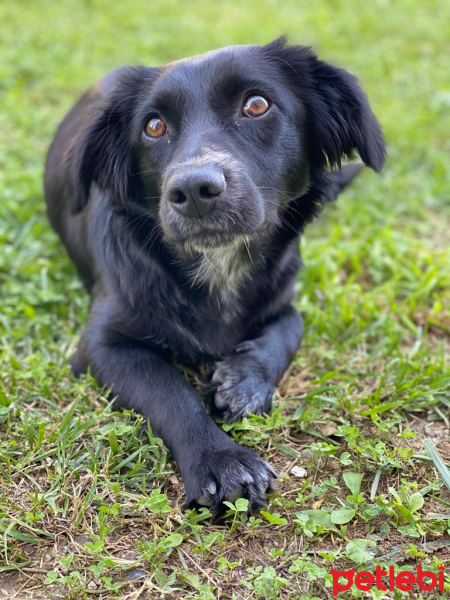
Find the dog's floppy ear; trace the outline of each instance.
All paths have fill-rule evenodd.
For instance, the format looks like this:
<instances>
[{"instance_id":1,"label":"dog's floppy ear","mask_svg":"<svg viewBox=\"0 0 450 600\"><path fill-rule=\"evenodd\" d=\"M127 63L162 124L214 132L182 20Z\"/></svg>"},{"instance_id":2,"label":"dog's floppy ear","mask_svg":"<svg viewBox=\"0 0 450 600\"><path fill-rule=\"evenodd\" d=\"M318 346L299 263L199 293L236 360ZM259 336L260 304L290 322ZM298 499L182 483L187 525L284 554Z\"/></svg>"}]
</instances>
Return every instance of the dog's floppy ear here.
<instances>
[{"instance_id":1,"label":"dog's floppy ear","mask_svg":"<svg viewBox=\"0 0 450 600\"><path fill-rule=\"evenodd\" d=\"M92 182L96 182L100 188L109 193L111 199L116 206L122 206L139 194L140 182L131 146L132 121L136 105L142 89L148 89L155 77L156 69L141 67L131 67L122 69L113 90L103 105L96 109L97 113L92 122L77 140L74 150L75 171L77 194L75 212L79 212L87 203Z\"/></svg>"},{"instance_id":2,"label":"dog's floppy ear","mask_svg":"<svg viewBox=\"0 0 450 600\"><path fill-rule=\"evenodd\" d=\"M356 149L363 162L377 172L381 170L385 159L385 146L380 126L370 107L366 96L360 87L356 78L346 71L318 59L309 47L301 46L286 46L283 38L266 46L270 53L280 60L280 64L305 105L307 112L306 118L307 142L312 168L340 167L342 157L353 158Z\"/></svg>"},{"instance_id":3,"label":"dog's floppy ear","mask_svg":"<svg viewBox=\"0 0 450 600\"><path fill-rule=\"evenodd\" d=\"M309 113L312 118L313 128L310 136L311 148L315 160L323 164L327 158L331 166L340 166L342 156L353 158L355 148L365 165L378 172L383 166L385 158L385 150L384 141L380 126L369 105L368 99L360 87L356 78L346 71L314 58L311 62L314 85L314 89L310 95Z\"/></svg>"}]
</instances>

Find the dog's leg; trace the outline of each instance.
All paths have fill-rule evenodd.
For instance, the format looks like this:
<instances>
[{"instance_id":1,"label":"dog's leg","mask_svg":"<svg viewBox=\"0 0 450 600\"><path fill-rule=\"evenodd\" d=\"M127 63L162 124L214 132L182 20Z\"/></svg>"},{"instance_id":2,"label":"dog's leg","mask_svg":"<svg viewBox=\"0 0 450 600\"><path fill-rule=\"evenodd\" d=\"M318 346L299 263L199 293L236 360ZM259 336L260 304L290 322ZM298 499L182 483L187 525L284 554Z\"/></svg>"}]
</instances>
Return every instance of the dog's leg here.
<instances>
[{"instance_id":1,"label":"dog's leg","mask_svg":"<svg viewBox=\"0 0 450 600\"><path fill-rule=\"evenodd\" d=\"M223 500L235 501L239 497L246 497L250 500L249 508L253 509L263 504L266 492L271 490L271 482L276 473L256 453L235 443L214 423L205 410L196 392L176 369L147 347L116 334L113 326L102 318L102 323L92 318L82 337L74 366L88 365L99 382L110 387L120 407L136 410L149 420L155 435L162 438L178 465L186 487L187 505L206 505L218 510Z\"/></svg>"},{"instance_id":2,"label":"dog's leg","mask_svg":"<svg viewBox=\"0 0 450 600\"><path fill-rule=\"evenodd\" d=\"M251 414L261 414L270 410L275 387L292 360L300 344L303 333L303 319L293 307L289 306L273 320L266 324L254 339L244 341L236 347L234 354L217 363L208 395L213 404L214 412L229 423Z\"/></svg>"}]
</instances>

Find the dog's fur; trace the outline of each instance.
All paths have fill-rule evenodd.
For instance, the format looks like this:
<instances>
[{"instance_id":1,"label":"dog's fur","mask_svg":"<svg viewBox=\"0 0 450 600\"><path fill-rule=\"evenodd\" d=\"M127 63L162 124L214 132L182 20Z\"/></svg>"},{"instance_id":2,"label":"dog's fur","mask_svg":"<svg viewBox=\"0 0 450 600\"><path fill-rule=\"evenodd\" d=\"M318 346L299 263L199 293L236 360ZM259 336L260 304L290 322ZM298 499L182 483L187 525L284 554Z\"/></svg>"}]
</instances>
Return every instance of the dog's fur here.
<instances>
[{"instance_id":1,"label":"dog's fur","mask_svg":"<svg viewBox=\"0 0 450 600\"><path fill-rule=\"evenodd\" d=\"M174 362L196 365L211 361L215 367L207 392L213 412L228 421L269 411L274 390L301 342L303 321L292 305L295 277L301 263L298 247L299 236L326 200L333 199L360 169L355 164L340 168L341 160L357 151L365 164L378 172L384 163L384 143L380 128L356 79L347 72L317 59L308 47L288 46L282 38L264 46L241 46L226 48L157 68L122 68L104 77L83 96L60 125L47 157L45 188L49 217L92 296L91 315L71 364L76 375L90 368L95 378L112 389L119 405L142 413L173 454L185 482L188 505L203 504L218 508L223 500L246 496L252 509L261 504L276 473L255 453L233 442L209 417L196 391L174 366ZM220 192L208 193L213 213L200 217L180 213L173 196L181 189L173 181L199 181L199 177L218 182ZM250 118L242 113L243 102L252 94L261 94L270 101L270 108L262 117ZM158 139L148 138L143 129L151 115L159 115L167 125L167 134Z\"/></svg>"}]
</instances>

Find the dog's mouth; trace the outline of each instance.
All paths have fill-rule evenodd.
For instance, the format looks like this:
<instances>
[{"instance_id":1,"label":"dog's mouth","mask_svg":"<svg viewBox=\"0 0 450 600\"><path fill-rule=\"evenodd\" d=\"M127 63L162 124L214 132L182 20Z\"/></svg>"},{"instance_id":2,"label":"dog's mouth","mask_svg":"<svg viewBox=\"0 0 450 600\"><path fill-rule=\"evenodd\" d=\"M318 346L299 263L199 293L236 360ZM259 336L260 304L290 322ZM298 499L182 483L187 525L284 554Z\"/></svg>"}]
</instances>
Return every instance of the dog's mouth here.
<instances>
[{"instance_id":1,"label":"dog's mouth","mask_svg":"<svg viewBox=\"0 0 450 600\"><path fill-rule=\"evenodd\" d=\"M253 237L258 235L259 231L266 227L263 211L256 215L251 213L247 215L239 213L235 209L230 216L230 211L224 211L208 219L196 219L180 217L172 211L162 215L161 224L167 241L181 249L210 249L231 246L244 237Z\"/></svg>"},{"instance_id":2,"label":"dog's mouth","mask_svg":"<svg viewBox=\"0 0 450 600\"><path fill-rule=\"evenodd\" d=\"M210 249L224 248L228 248L237 244L244 238L249 236L243 232L229 232L218 230L211 230L193 233L182 238L175 239L169 236L169 240L179 248L179 249L188 254L198 254Z\"/></svg>"}]
</instances>

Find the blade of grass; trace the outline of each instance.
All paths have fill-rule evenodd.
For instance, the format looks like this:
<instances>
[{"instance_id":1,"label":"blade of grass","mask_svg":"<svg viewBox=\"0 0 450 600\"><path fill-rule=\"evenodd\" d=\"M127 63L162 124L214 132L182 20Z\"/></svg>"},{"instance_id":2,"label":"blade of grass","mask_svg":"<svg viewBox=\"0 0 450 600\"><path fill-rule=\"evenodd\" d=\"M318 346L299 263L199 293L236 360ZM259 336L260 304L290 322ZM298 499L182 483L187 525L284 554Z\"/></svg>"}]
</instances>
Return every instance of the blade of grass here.
<instances>
[{"instance_id":1,"label":"blade of grass","mask_svg":"<svg viewBox=\"0 0 450 600\"><path fill-rule=\"evenodd\" d=\"M439 452L435 446L429 438L425 438L423 444L427 452L432 460L434 465L442 477L443 480L448 489L450 489L450 471Z\"/></svg>"}]
</instances>

